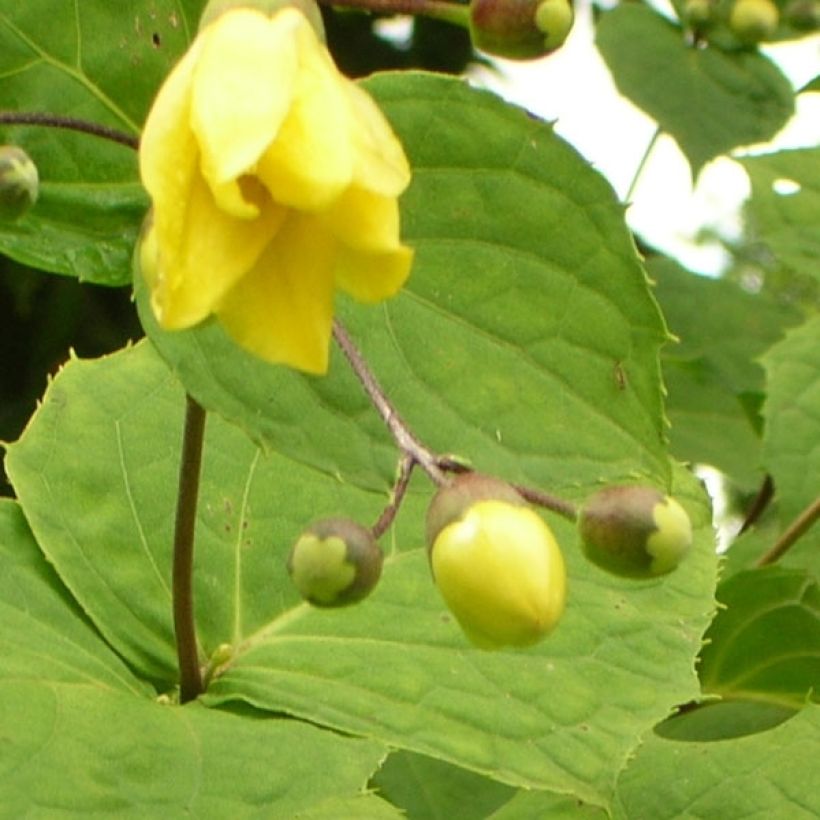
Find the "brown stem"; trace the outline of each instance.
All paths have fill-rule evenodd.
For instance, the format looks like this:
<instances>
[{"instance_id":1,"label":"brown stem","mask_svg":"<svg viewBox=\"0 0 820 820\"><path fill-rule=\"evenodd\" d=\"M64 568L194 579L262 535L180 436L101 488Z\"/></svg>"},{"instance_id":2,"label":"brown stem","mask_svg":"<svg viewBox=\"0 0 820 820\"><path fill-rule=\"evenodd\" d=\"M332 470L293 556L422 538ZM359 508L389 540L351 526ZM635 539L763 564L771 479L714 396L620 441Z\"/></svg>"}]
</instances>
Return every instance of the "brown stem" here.
<instances>
[{"instance_id":1,"label":"brown stem","mask_svg":"<svg viewBox=\"0 0 820 820\"><path fill-rule=\"evenodd\" d=\"M428 448L422 444L399 415L340 321L336 319L333 326L334 338L347 359L365 391L393 437L399 449L421 467L437 485L442 485L447 479L440 458Z\"/></svg>"},{"instance_id":2,"label":"brown stem","mask_svg":"<svg viewBox=\"0 0 820 820\"><path fill-rule=\"evenodd\" d=\"M773 563L783 556L800 537L807 532L820 516L820 496L807 507L783 533L771 549L762 556L756 563L757 567L765 566Z\"/></svg>"},{"instance_id":3,"label":"brown stem","mask_svg":"<svg viewBox=\"0 0 820 820\"><path fill-rule=\"evenodd\" d=\"M401 457L399 468L399 474L393 490L390 502L372 528L373 538L378 539L385 533L394 520L408 487L412 472L417 462L410 456L406 454Z\"/></svg>"},{"instance_id":4,"label":"brown stem","mask_svg":"<svg viewBox=\"0 0 820 820\"><path fill-rule=\"evenodd\" d=\"M512 484L513 487L524 499L533 504L546 508L572 522L576 522L578 515L578 511L575 505L568 501L557 497L543 491L521 485Z\"/></svg>"},{"instance_id":5,"label":"brown stem","mask_svg":"<svg viewBox=\"0 0 820 820\"><path fill-rule=\"evenodd\" d=\"M180 679L180 702L185 703L196 698L203 690L198 654L194 612L193 577L194 536L206 414L204 409L189 394L186 398L186 409L180 470L173 559L173 611Z\"/></svg>"},{"instance_id":6,"label":"brown stem","mask_svg":"<svg viewBox=\"0 0 820 820\"><path fill-rule=\"evenodd\" d=\"M77 118L42 112L22 112L0 111L0 125L32 125L72 130L109 140L135 150L139 148L139 137L96 123Z\"/></svg>"},{"instance_id":7,"label":"brown stem","mask_svg":"<svg viewBox=\"0 0 820 820\"><path fill-rule=\"evenodd\" d=\"M742 525L737 535L739 535L747 531L757 521L768 506L772 499L774 494L774 485L771 475L766 475L759 490L747 511Z\"/></svg>"}]
</instances>

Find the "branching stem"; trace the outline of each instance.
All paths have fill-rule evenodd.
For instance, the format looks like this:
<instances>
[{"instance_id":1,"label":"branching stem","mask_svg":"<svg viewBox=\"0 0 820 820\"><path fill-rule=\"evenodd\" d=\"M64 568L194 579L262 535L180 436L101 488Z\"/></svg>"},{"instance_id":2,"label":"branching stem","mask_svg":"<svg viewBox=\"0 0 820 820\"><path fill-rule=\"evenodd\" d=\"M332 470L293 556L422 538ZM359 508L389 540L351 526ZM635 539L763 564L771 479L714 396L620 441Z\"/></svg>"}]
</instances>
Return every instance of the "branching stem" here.
<instances>
[{"instance_id":1,"label":"branching stem","mask_svg":"<svg viewBox=\"0 0 820 820\"><path fill-rule=\"evenodd\" d=\"M757 561L756 566L760 567L772 564L782 557L811 527L820 517L820 495L808 506L782 534L772 548Z\"/></svg>"},{"instance_id":2,"label":"branching stem","mask_svg":"<svg viewBox=\"0 0 820 820\"><path fill-rule=\"evenodd\" d=\"M77 118L53 114L45 112L26 112L0 111L0 125L31 125L72 130L105 139L135 150L139 148L139 137L96 123Z\"/></svg>"},{"instance_id":3,"label":"branching stem","mask_svg":"<svg viewBox=\"0 0 820 820\"><path fill-rule=\"evenodd\" d=\"M745 532L753 526L768 506L772 499L774 494L774 484L771 475L766 475L758 492L747 511L742 525L737 535L739 535Z\"/></svg>"},{"instance_id":4,"label":"branching stem","mask_svg":"<svg viewBox=\"0 0 820 820\"><path fill-rule=\"evenodd\" d=\"M206 412L189 394L186 399L186 411L180 469L173 560L173 610L180 678L180 702L185 703L196 698L203 690L202 680L199 663L194 611L193 582L194 537Z\"/></svg>"}]
</instances>

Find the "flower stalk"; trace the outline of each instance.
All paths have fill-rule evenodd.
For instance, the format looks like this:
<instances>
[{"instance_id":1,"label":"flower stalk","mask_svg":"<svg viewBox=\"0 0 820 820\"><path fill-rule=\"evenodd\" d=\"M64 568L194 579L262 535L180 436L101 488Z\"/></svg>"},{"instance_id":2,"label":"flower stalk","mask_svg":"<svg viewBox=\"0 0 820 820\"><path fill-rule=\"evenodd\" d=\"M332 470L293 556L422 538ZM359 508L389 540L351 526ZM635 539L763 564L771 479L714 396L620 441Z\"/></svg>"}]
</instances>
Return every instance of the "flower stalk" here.
<instances>
[{"instance_id":1,"label":"flower stalk","mask_svg":"<svg viewBox=\"0 0 820 820\"><path fill-rule=\"evenodd\" d=\"M202 677L200 671L194 612L193 575L194 538L206 412L189 394L186 398L186 409L180 470L174 541L172 587L173 593L173 611L180 679L180 703L184 704L196 698L203 690Z\"/></svg>"}]
</instances>

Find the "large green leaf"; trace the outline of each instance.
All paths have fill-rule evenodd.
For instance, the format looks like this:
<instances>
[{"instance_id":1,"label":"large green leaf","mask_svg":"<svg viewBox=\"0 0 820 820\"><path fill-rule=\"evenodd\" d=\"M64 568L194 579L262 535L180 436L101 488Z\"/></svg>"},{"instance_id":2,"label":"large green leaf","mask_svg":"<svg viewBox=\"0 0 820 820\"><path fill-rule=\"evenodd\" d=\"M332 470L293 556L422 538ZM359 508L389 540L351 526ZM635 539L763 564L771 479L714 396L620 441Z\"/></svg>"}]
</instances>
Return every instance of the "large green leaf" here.
<instances>
[{"instance_id":1,"label":"large green leaf","mask_svg":"<svg viewBox=\"0 0 820 820\"><path fill-rule=\"evenodd\" d=\"M638 3L623 3L600 16L596 33L596 42L620 92L657 121L660 128L676 140L689 162L694 176L710 160L739 146L771 139L794 112L794 95L788 81L774 64L756 50L723 51L718 48L696 48L686 42L683 30L649 7Z\"/></svg>"},{"instance_id":2,"label":"large green leaf","mask_svg":"<svg viewBox=\"0 0 820 820\"><path fill-rule=\"evenodd\" d=\"M690 273L667 257L650 257L647 268L656 285L655 291L671 331L679 340L663 349L664 376L669 390L667 410L671 423L670 439L673 452L681 459L712 465L727 473L740 484L751 488L759 483L761 467L759 421L749 408L764 390L764 370L757 360L787 329L801 320L800 312L775 302L763 294L751 295L732 282L708 278Z\"/></svg>"},{"instance_id":3,"label":"large green leaf","mask_svg":"<svg viewBox=\"0 0 820 820\"><path fill-rule=\"evenodd\" d=\"M811 693L820 698L820 589L816 580L804 571L777 567L767 567L738 573L719 585L716 597L723 606L707 632L700 662L699 671L704 691L720 695L725 698L765 701L776 705L799 707Z\"/></svg>"},{"instance_id":4,"label":"large green leaf","mask_svg":"<svg viewBox=\"0 0 820 820\"><path fill-rule=\"evenodd\" d=\"M768 390L765 404L764 457L766 467L773 477L778 498L782 525L786 527L820 495L820 445L820 333L820 316L816 316L791 331L782 341L770 349L763 358L768 378Z\"/></svg>"},{"instance_id":5,"label":"large green leaf","mask_svg":"<svg viewBox=\"0 0 820 820\"><path fill-rule=\"evenodd\" d=\"M687 818L720 818L724 820L744 820L752 817L781 818L785 820L810 820L820 815L820 792L817 788L817 761L820 754L820 707L807 707L788 721L768 731L736 739L716 742L681 742L650 736L620 778L618 789L618 811L614 814L618 819L649 818L656 820Z\"/></svg>"},{"instance_id":6,"label":"large green leaf","mask_svg":"<svg viewBox=\"0 0 820 820\"><path fill-rule=\"evenodd\" d=\"M716 566L708 507L700 487L685 471L677 475L675 492L691 514L698 535L694 552L671 577L644 583L614 579L583 560L574 528L562 520L549 520L568 560L570 592L569 609L552 638L529 651L486 653L471 648L447 613L432 583L423 542L423 515L415 497L401 511L394 538L405 548L387 557L382 581L368 601L344 611L320 611L299 602L283 568L286 549L304 523L315 515L347 512L364 521L374 520L385 499L279 453L260 454L237 429L213 416L209 419L198 531L196 594L204 654L231 643L235 654L226 672L213 683L205 701L212 705L241 701L438 758L506 782L572 793L591 804L606 805L618 771L640 735L678 704L698 695L693 660L712 611ZM150 346L146 343L95 362L71 361L55 379L24 437L8 450L7 469L40 545L68 587L107 639L143 674L169 686L175 677L168 584L183 393Z\"/></svg>"},{"instance_id":7,"label":"large green leaf","mask_svg":"<svg viewBox=\"0 0 820 820\"><path fill-rule=\"evenodd\" d=\"M204 0L137 0L126 7L103 0L85 0L53 4L0 0L0 110L42 112L85 119L136 136L159 84L190 38ZM131 149L88 135L34 126L0 126L1 141L18 143L26 149L39 167L42 194L36 207L18 223L0 225L0 252L31 266L107 285L125 284L130 281L130 255L148 201L137 181L136 156Z\"/></svg>"},{"instance_id":8,"label":"large green leaf","mask_svg":"<svg viewBox=\"0 0 820 820\"><path fill-rule=\"evenodd\" d=\"M413 182L402 203L405 234L418 253L409 283L401 295L379 308L355 306L340 299L340 312L402 414L431 446L472 458L481 469L498 471L509 479L566 488L636 472L663 484L668 478L657 350L667 336L623 219L623 209L606 181L546 125L461 82L430 75L386 75L367 83L403 140L413 167ZM392 480L396 459L384 430L339 355L334 358L327 379L308 378L264 363L238 350L214 321L191 331L164 333L155 325L145 293L137 296L145 329L187 388L204 405L239 423L257 440L299 460L373 488L386 488Z\"/></svg>"},{"instance_id":9,"label":"large green leaf","mask_svg":"<svg viewBox=\"0 0 820 820\"><path fill-rule=\"evenodd\" d=\"M295 721L283 721L252 713L228 714L194 705L179 709L153 700L153 691L131 673L80 611L40 552L15 501L0 500L0 668L0 795L3 816L161 816L232 817L257 816L261 805L274 816L285 817L333 799L354 798L387 751L378 743L344 738Z\"/></svg>"},{"instance_id":10,"label":"large green leaf","mask_svg":"<svg viewBox=\"0 0 820 820\"><path fill-rule=\"evenodd\" d=\"M199 818L296 817L336 797L354 798L386 752L377 742L346 738L299 722L260 716L226 714L194 704L185 708L173 707L90 685L18 680L2 677L0 681L0 725L4 726L0 760L0 796L5 816L116 817L195 817Z\"/></svg>"},{"instance_id":11,"label":"large green leaf","mask_svg":"<svg viewBox=\"0 0 820 820\"><path fill-rule=\"evenodd\" d=\"M820 278L817 261L820 256L820 227L817 216L820 211L820 148L808 148L740 158L739 160L749 175L752 188L752 195L746 206L746 213L756 236L768 245L779 262L796 272Z\"/></svg>"}]
</instances>

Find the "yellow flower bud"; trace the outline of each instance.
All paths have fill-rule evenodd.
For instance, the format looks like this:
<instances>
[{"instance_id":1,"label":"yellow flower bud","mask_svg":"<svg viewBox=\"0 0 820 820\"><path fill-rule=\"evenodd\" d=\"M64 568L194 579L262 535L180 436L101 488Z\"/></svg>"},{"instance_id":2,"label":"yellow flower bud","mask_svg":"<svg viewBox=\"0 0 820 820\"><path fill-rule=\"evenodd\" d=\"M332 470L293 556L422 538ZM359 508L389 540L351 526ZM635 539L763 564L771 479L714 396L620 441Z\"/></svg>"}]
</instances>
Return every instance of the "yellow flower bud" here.
<instances>
[{"instance_id":1,"label":"yellow flower bud","mask_svg":"<svg viewBox=\"0 0 820 820\"><path fill-rule=\"evenodd\" d=\"M410 171L402 147L373 99L360 87L340 74L306 16L293 7L284 7L267 15L258 9L229 8L206 25L163 84L147 118L140 146L140 172L153 204L153 274L149 280L152 307L160 325L169 330L192 327L213 314L238 344L261 358L315 373L326 372L335 292L338 287L362 302L376 302L396 294L409 274L413 252L400 241L398 198L410 182Z\"/></svg>"},{"instance_id":2,"label":"yellow flower bud","mask_svg":"<svg viewBox=\"0 0 820 820\"><path fill-rule=\"evenodd\" d=\"M679 503L653 487L633 486L616 486L603 489L589 498L582 508L579 518L579 529L585 554L589 560L612 573L628 577L647 578L663 575L675 569L691 547L693 535L690 518Z\"/></svg>"},{"instance_id":3,"label":"yellow flower bud","mask_svg":"<svg viewBox=\"0 0 820 820\"><path fill-rule=\"evenodd\" d=\"M22 217L37 201L39 190L39 178L37 167L24 150L14 145L2 145L0 149L0 221L14 221Z\"/></svg>"},{"instance_id":4,"label":"yellow flower bud","mask_svg":"<svg viewBox=\"0 0 820 820\"><path fill-rule=\"evenodd\" d=\"M544 37L543 46L546 53L554 50L563 45L572 28L574 20L574 13L573 8L569 0L544 0L537 7L535 18L536 26Z\"/></svg>"},{"instance_id":5,"label":"yellow flower bud","mask_svg":"<svg viewBox=\"0 0 820 820\"><path fill-rule=\"evenodd\" d=\"M353 521L342 518L330 518L315 522L307 528L291 549L287 564L288 571L301 596L317 607L334 607L345 606L360 601L370 593L380 578L383 560L383 555L370 531Z\"/></svg>"},{"instance_id":6,"label":"yellow flower bud","mask_svg":"<svg viewBox=\"0 0 820 820\"><path fill-rule=\"evenodd\" d=\"M779 24L779 11L776 5L770 0L736 0L731 10L729 18L729 26L739 39L747 43L756 43L769 38L773 35Z\"/></svg>"},{"instance_id":7,"label":"yellow flower bud","mask_svg":"<svg viewBox=\"0 0 820 820\"><path fill-rule=\"evenodd\" d=\"M541 640L551 631L561 617L565 606L566 576L563 558L553 535L539 515L525 505L502 500L476 500L464 510L460 516L444 526L433 540L430 558L434 579L448 607L454 615L468 638L477 646L484 649L496 649L507 646L529 646Z\"/></svg>"}]
</instances>

